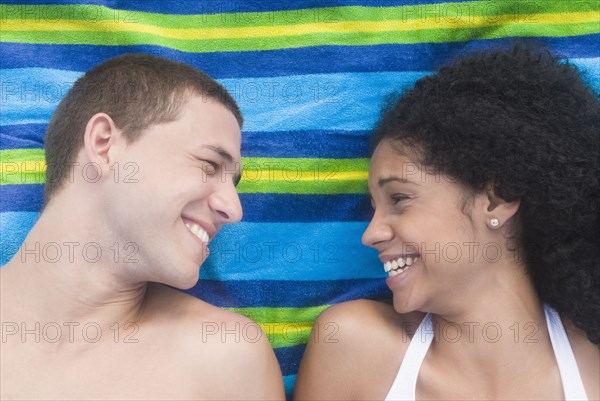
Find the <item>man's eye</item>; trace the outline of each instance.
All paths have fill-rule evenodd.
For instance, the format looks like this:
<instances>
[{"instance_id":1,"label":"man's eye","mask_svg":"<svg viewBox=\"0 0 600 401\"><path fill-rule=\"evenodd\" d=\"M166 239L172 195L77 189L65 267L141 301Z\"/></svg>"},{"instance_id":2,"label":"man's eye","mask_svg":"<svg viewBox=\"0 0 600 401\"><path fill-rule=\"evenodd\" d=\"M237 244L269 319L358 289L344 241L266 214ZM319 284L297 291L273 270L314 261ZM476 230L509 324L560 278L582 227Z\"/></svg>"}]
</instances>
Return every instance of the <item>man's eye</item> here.
<instances>
[{"instance_id":1,"label":"man's eye","mask_svg":"<svg viewBox=\"0 0 600 401\"><path fill-rule=\"evenodd\" d=\"M213 175L217 173L219 167L217 163L209 161L204 160L203 163L203 167L202 165L204 172L208 175Z\"/></svg>"}]
</instances>

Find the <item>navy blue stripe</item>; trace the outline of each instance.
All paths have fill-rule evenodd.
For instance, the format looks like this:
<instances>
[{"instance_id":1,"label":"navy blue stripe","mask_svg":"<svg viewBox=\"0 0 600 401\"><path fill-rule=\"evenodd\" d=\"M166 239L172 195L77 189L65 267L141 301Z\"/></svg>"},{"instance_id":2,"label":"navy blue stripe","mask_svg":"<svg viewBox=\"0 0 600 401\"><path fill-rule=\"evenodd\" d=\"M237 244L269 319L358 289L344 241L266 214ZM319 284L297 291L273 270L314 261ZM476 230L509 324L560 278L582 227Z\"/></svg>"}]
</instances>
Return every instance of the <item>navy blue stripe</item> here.
<instances>
[{"instance_id":1,"label":"navy blue stripe","mask_svg":"<svg viewBox=\"0 0 600 401\"><path fill-rule=\"evenodd\" d=\"M355 194L327 195L263 194L239 194L244 211L244 222L319 222L332 221L336 222L361 221L368 221L372 214L370 203L365 195ZM40 211L43 204L43 184L20 184L18 185L0 185L0 212L19 212Z\"/></svg>"},{"instance_id":2,"label":"navy blue stripe","mask_svg":"<svg viewBox=\"0 0 600 401\"><path fill-rule=\"evenodd\" d=\"M244 132L242 138L242 155L246 157L274 157L293 158L297 157L312 158L368 158L368 140L370 133L365 131L314 130L316 131L289 131L267 132ZM0 150L26 148L43 148L46 124L24 124L20 125L0 125Z\"/></svg>"},{"instance_id":3,"label":"navy blue stripe","mask_svg":"<svg viewBox=\"0 0 600 401\"><path fill-rule=\"evenodd\" d=\"M44 144L44 137L47 124L23 124L21 125L0 125L0 150L28 148L43 148Z\"/></svg>"},{"instance_id":4,"label":"navy blue stripe","mask_svg":"<svg viewBox=\"0 0 600 401\"><path fill-rule=\"evenodd\" d=\"M274 351L281 368L283 376L289 375L297 373L303 354L306 348L306 344L301 344L296 346L275 348Z\"/></svg>"},{"instance_id":5,"label":"navy blue stripe","mask_svg":"<svg viewBox=\"0 0 600 401\"><path fill-rule=\"evenodd\" d=\"M124 1L114 0L4 0L4 4L29 4L33 5L48 4L79 4L98 5L125 10L172 14L201 14L259 12L266 11L295 10L322 7L353 6L398 6L398 0L304 0L296 0L292 2L288 2L234 0L222 1L188 1L182 2L158 0L130 0ZM448 0L404 0L401 5L446 3ZM472 0L452 0L452 2L463 2ZM328 14L324 14L320 18L326 18ZM316 19L320 15L315 15ZM240 18L245 17L241 14Z\"/></svg>"},{"instance_id":6,"label":"navy blue stripe","mask_svg":"<svg viewBox=\"0 0 600 401\"><path fill-rule=\"evenodd\" d=\"M196 285L185 292L204 300L216 306L241 308L246 307L307 307L338 303L358 299L391 299L391 293L385 283L385 279L326 280L316 281L268 281L262 280L226 281L206 280L200 279Z\"/></svg>"},{"instance_id":7,"label":"navy blue stripe","mask_svg":"<svg viewBox=\"0 0 600 401\"><path fill-rule=\"evenodd\" d=\"M0 212L16 211L23 212L37 212L41 210L43 203L43 185L39 184L21 184L17 185L0 185Z\"/></svg>"},{"instance_id":8,"label":"navy blue stripe","mask_svg":"<svg viewBox=\"0 0 600 401\"><path fill-rule=\"evenodd\" d=\"M297 131L259 132L244 132L242 138L242 155L246 157L275 157L292 158L296 157L311 158L369 158L368 145L370 132L366 131L315 130ZM247 116L249 120L253 116Z\"/></svg>"},{"instance_id":9,"label":"navy blue stripe","mask_svg":"<svg viewBox=\"0 0 600 401\"><path fill-rule=\"evenodd\" d=\"M369 221L372 215L372 209L367 196L359 194L317 195L271 194L239 194L244 211L244 221L251 222L313 222L336 221L344 222L349 221Z\"/></svg>"},{"instance_id":10,"label":"navy blue stripe","mask_svg":"<svg viewBox=\"0 0 600 401\"><path fill-rule=\"evenodd\" d=\"M196 66L215 78L260 77L345 72L420 71L432 71L449 60L469 51L504 45L511 42L513 38L506 39L476 40L464 42L360 46L323 46L265 51L202 53L188 53L157 46L39 45L15 43L0 43L0 57L2 61L2 68L19 68L32 67L55 68L77 71L85 71L106 59L130 52L141 52L159 55L184 62ZM557 53L569 58L600 57L600 33L573 37L557 37L526 39L545 43Z\"/></svg>"}]
</instances>

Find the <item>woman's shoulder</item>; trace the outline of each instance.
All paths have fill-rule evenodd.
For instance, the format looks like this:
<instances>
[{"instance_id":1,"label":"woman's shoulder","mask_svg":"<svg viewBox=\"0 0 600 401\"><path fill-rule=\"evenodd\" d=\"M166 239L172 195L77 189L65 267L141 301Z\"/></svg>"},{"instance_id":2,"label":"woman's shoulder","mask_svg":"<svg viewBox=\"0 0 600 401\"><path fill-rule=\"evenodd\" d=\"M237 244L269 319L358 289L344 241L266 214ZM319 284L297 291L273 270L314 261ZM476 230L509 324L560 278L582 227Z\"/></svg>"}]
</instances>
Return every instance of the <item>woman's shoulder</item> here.
<instances>
[{"instance_id":1,"label":"woman's shoulder","mask_svg":"<svg viewBox=\"0 0 600 401\"><path fill-rule=\"evenodd\" d=\"M394 310L393 306L385 302L372 300L360 299L337 304L325 310L319 317L317 322L321 324L334 323L341 329L342 327L346 328L345 333L351 338L359 334L367 333L370 337L378 334L383 336L402 337L408 336L408 341L426 314L419 312L415 312L407 314L400 314ZM378 328L375 334L373 328Z\"/></svg>"},{"instance_id":2,"label":"woman's shoulder","mask_svg":"<svg viewBox=\"0 0 600 401\"><path fill-rule=\"evenodd\" d=\"M394 380L414 331L424 316L422 313L403 315L397 313L392 306L382 302L367 300L358 300L337 304L324 311L315 322L299 372L296 393L297 399L383 399Z\"/></svg>"}]
</instances>

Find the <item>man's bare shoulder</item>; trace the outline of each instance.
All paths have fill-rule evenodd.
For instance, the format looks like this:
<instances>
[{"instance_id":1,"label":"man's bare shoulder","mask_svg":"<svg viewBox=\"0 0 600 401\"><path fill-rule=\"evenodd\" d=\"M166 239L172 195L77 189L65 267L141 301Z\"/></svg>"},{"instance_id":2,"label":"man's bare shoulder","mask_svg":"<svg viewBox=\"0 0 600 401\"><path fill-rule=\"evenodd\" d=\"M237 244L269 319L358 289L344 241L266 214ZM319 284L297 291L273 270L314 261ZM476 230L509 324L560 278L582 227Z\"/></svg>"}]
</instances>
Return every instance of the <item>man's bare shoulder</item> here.
<instances>
[{"instance_id":1,"label":"man's bare shoulder","mask_svg":"<svg viewBox=\"0 0 600 401\"><path fill-rule=\"evenodd\" d=\"M210 345L210 349L220 352L235 353L243 352L251 354L256 353L255 357L260 358L265 356L263 352L268 344L268 340L257 323L242 315L217 307L190 295L163 285L152 284L149 289L145 314L150 317L145 320L162 327L168 327L169 331L178 338L179 344L189 347L201 347L206 344ZM203 348L202 353L207 352Z\"/></svg>"},{"instance_id":2,"label":"man's bare shoulder","mask_svg":"<svg viewBox=\"0 0 600 401\"><path fill-rule=\"evenodd\" d=\"M368 300L357 300L334 305L321 314L315 323L299 373L296 395L298 399L382 399L386 396L377 392L391 385L412 335L424 314L399 315L390 305L381 302Z\"/></svg>"},{"instance_id":3,"label":"man's bare shoulder","mask_svg":"<svg viewBox=\"0 0 600 401\"><path fill-rule=\"evenodd\" d=\"M284 398L283 384L279 366L267 337L258 324L246 317L214 306L192 296L165 286L153 285L150 289L148 306L155 322L160 322L161 330L166 330L172 336L169 341L175 346L174 352L179 354L183 364L187 366L188 370L197 372L198 376L210 377L214 387L220 391L216 396L226 399L279 399Z\"/></svg>"}]
</instances>

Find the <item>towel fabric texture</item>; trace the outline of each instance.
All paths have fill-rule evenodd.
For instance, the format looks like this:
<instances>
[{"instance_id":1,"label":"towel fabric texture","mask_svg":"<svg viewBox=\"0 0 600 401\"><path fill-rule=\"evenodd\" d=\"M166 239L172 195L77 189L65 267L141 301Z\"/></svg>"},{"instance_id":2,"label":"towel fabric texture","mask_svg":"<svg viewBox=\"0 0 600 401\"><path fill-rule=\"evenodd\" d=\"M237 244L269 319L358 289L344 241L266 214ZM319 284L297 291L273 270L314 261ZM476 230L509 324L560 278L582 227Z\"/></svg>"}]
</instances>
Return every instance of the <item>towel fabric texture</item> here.
<instances>
[{"instance_id":1,"label":"towel fabric texture","mask_svg":"<svg viewBox=\"0 0 600 401\"><path fill-rule=\"evenodd\" d=\"M83 72L108 58L130 52L152 53L195 65L222 83L237 100L245 117L242 146L244 171L239 190L245 216L241 223L224 228L211 247L212 254L201 270L199 283L187 292L211 303L248 316L259 323L271 342L280 363L288 396L292 392L296 374L314 319L331 304L359 298L384 299L391 297L385 285L383 269L375 251L363 247L359 241L371 214L367 197L368 137L389 92L400 92L447 61L474 50L506 45L518 37L542 43L580 68L596 92L600 91L600 1L520 0L480 1L379 0L203 1L173 1L31 0L0 3L0 223L1 227L0 266L6 263L14 254L39 215L43 199L45 127L59 101Z\"/></svg>"}]
</instances>

